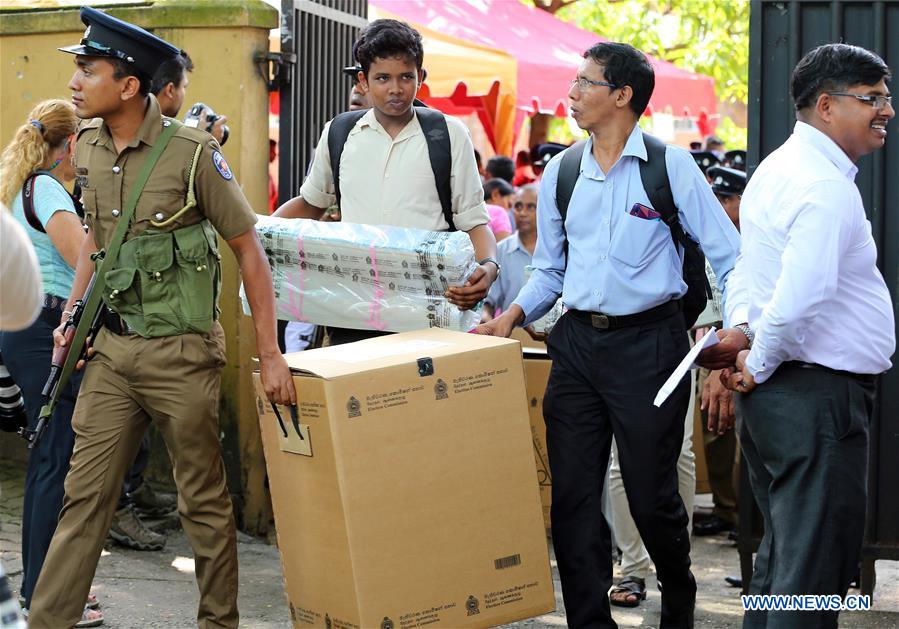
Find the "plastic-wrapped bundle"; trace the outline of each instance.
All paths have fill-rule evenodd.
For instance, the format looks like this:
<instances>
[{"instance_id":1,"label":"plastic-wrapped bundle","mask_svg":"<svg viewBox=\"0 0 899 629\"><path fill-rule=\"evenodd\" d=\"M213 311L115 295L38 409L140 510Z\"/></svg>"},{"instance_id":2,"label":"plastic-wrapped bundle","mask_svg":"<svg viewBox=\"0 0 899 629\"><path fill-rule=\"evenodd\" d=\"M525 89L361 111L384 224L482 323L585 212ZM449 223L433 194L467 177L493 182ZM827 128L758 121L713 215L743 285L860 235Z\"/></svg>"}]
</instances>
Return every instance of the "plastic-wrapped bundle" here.
<instances>
[{"instance_id":1,"label":"plastic-wrapped bundle","mask_svg":"<svg viewBox=\"0 0 899 629\"><path fill-rule=\"evenodd\" d=\"M715 326L721 328L723 319L723 296L718 284L717 279L711 266L706 259L706 275L709 282L713 297L707 303L706 307L697 319L693 328L702 327Z\"/></svg>"},{"instance_id":2,"label":"plastic-wrapped bundle","mask_svg":"<svg viewBox=\"0 0 899 629\"><path fill-rule=\"evenodd\" d=\"M551 309L542 317L533 323L532 326L535 332L549 334L566 310L561 299L559 299Z\"/></svg>"},{"instance_id":3,"label":"plastic-wrapped bundle","mask_svg":"<svg viewBox=\"0 0 899 629\"><path fill-rule=\"evenodd\" d=\"M449 286L462 286L476 267L473 245L465 232L437 232L415 229L336 222L261 217L255 228L272 268L278 319L350 328L400 332L432 327L468 331L479 321L479 312L460 310L443 296Z\"/></svg>"},{"instance_id":4,"label":"plastic-wrapped bundle","mask_svg":"<svg viewBox=\"0 0 899 629\"><path fill-rule=\"evenodd\" d=\"M535 332L549 334L555 325L564 313L566 309L560 297L551 309L542 317L530 325ZM529 281L534 269L532 265L527 265L524 270L525 282Z\"/></svg>"}]
</instances>

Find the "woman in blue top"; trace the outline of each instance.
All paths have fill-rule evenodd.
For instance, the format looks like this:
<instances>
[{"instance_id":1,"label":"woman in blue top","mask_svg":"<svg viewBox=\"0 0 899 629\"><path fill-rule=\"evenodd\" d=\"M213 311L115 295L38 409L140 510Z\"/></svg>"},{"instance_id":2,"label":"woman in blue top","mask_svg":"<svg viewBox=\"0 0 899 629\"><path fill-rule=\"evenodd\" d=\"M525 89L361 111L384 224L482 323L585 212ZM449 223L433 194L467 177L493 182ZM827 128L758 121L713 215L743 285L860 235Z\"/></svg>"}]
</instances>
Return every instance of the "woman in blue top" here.
<instances>
[{"instance_id":1,"label":"woman in blue top","mask_svg":"<svg viewBox=\"0 0 899 629\"><path fill-rule=\"evenodd\" d=\"M45 292L43 307L35 323L21 332L4 332L0 337L0 351L10 373L23 392L30 428L35 426L43 402L42 389L48 375L53 347L52 331L59 325L74 277L74 269L85 233L72 198L62 185L75 179L74 150L78 119L71 103L57 99L44 101L35 107L0 157L0 201L7 205L29 235L38 257ZM30 453L26 478L22 531L23 572L21 595L27 609L62 508L64 485L74 442L71 423L80 377L75 375L70 380L41 441ZM97 626L103 622L102 612L86 608L78 627ZM22 193L28 189L30 204Z\"/></svg>"}]
</instances>

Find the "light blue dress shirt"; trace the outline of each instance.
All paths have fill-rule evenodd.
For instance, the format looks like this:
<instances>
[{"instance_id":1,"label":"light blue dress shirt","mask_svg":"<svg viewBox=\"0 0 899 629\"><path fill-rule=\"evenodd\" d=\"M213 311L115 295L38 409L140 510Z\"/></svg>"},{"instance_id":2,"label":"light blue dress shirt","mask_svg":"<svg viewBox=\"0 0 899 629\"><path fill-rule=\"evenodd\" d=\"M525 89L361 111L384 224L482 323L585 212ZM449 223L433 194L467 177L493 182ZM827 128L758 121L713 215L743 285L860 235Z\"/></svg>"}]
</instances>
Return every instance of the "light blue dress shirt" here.
<instances>
[{"instance_id":1,"label":"light blue dress shirt","mask_svg":"<svg viewBox=\"0 0 899 629\"><path fill-rule=\"evenodd\" d=\"M602 172L592 153L592 138L587 141L563 230L555 197L561 154L549 161L541 181L537 214L538 240L533 261L534 273L515 301L524 311L527 325L542 316L554 305L560 294L565 307L614 315L627 315L641 312L683 296L688 288L682 278L681 247L675 247L669 228L659 219L648 219L630 215L636 203L652 208L642 183L638 163L648 158L641 131L636 124L618 160L607 175ZM667 146L665 157L673 197L683 229L699 242L717 277L727 300L727 278L734 265L740 242L739 235L689 153L682 148ZM567 265L564 251L565 231L569 244Z\"/></svg>"},{"instance_id":2,"label":"light blue dress shirt","mask_svg":"<svg viewBox=\"0 0 899 629\"><path fill-rule=\"evenodd\" d=\"M497 258L501 266L501 272L489 290L486 301L500 310L506 310L517 296L525 283L526 267L532 263L532 256L522 244L517 231L497 244Z\"/></svg>"}]
</instances>

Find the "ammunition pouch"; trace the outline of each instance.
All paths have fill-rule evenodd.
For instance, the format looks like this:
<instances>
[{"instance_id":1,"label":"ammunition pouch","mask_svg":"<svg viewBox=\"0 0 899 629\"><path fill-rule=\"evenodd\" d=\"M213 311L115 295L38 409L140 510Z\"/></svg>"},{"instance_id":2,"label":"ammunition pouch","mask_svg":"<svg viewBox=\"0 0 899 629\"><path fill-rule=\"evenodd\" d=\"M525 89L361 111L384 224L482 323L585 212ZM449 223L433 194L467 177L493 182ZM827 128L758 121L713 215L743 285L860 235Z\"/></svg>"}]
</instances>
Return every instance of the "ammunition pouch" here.
<instances>
[{"instance_id":1,"label":"ammunition pouch","mask_svg":"<svg viewBox=\"0 0 899 629\"><path fill-rule=\"evenodd\" d=\"M215 231L207 220L198 224L167 232L146 231L122 244L115 268L106 272L103 299L109 309L120 316L135 333L147 338L170 336L188 333L208 333L219 314L218 301L221 285L220 258Z\"/></svg>"}]
</instances>

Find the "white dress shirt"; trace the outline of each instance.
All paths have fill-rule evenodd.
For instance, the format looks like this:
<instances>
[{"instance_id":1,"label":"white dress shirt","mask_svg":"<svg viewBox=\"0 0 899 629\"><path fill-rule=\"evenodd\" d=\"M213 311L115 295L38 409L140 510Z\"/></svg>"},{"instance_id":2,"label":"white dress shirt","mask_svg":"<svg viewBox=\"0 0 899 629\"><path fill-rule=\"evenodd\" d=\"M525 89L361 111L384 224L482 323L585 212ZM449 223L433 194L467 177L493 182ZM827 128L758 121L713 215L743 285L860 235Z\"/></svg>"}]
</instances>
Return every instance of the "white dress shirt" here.
<instances>
[{"instance_id":1,"label":"white dress shirt","mask_svg":"<svg viewBox=\"0 0 899 629\"><path fill-rule=\"evenodd\" d=\"M449 226L444 218L428 153L426 140L416 114L395 138L391 138L375 118L374 109L369 109L357 122L349 134L340 159L341 215L344 222L384 225L440 231L445 231ZM487 224L489 219L468 130L459 119L446 115L451 151L451 202L455 227L462 231L468 231L479 225ZM327 208L336 202L328 143L330 121L325 127L317 147L310 172L300 189L300 196L314 207Z\"/></svg>"},{"instance_id":2,"label":"white dress shirt","mask_svg":"<svg viewBox=\"0 0 899 629\"><path fill-rule=\"evenodd\" d=\"M747 185L741 204L742 249L730 281L745 282L749 325L757 334L746 364L757 383L765 382L782 362L796 360L861 374L875 374L888 370L895 347L895 325L890 295L876 263L877 251L859 192L853 180L858 169L831 138L810 125L798 121L790 138L762 162Z\"/></svg>"}]
</instances>

